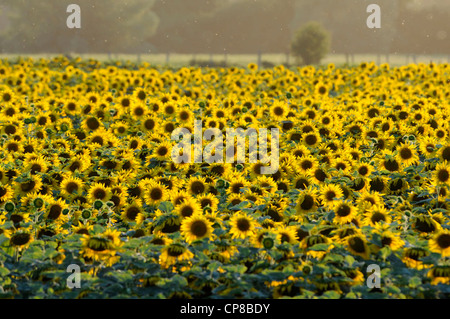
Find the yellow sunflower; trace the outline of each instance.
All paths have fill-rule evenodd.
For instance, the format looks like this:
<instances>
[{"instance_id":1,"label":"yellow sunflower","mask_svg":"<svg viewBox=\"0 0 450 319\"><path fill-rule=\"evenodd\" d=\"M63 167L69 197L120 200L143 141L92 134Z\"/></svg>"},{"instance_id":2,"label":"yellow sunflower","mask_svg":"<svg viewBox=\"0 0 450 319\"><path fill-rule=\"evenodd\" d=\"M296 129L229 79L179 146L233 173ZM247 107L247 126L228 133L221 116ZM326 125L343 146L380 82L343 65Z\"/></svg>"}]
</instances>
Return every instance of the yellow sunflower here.
<instances>
[{"instance_id":1,"label":"yellow sunflower","mask_svg":"<svg viewBox=\"0 0 450 319\"><path fill-rule=\"evenodd\" d=\"M0 185L0 205L12 199L14 195L14 192L11 186L9 185L3 185L1 182Z\"/></svg>"},{"instance_id":2,"label":"yellow sunflower","mask_svg":"<svg viewBox=\"0 0 450 319\"><path fill-rule=\"evenodd\" d=\"M175 206L174 210L182 219L201 214L202 210L200 203L191 197L189 197L185 199L180 203Z\"/></svg>"},{"instance_id":3,"label":"yellow sunflower","mask_svg":"<svg viewBox=\"0 0 450 319\"><path fill-rule=\"evenodd\" d=\"M374 226L381 222L383 222L387 224L389 224L392 220L391 216L389 212L384 206L384 205L379 204L381 205L375 205L368 208L367 209L364 215L363 220L363 224L366 225Z\"/></svg>"},{"instance_id":4,"label":"yellow sunflower","mask_svg":"<svg viewBox=\"0 0 450 319\"><path fill-rule=\"evenodd\" d=\"M126 223L136 223L136 225L141 225L145 217L144 212L142 208L142 201L138 199L124 207L121 216L122 220Z\"/></svg>"},{"instance_id":5,"label":"yellow sunflower","mask_svg":"<svg viewBox=\"0 0 450 319\"><path fill-rule=\"evenodd\" d=\"M425 265L421 259L422 258L428 256L429 254L428 250L425 249L420 247L410 247L405 249L403 253L402 260L408 268L421 269L423 269L431 267L431 265Z\"/></svg>"},{"instance_id":6,"label":"yellow sunflower","mask_svg":"<svg viewBox=\"0 0 450 319\"><path fill-rule=\"evenodd\" d=\"M29 230L23 229L19 229L12 232L4 232L4 236L5 235L10 238L9 239L10 245L15 248L19 251L21 251L27 248L34 241L34 237L31 231Z\"/></svg>"},{"instance_id":7,"label":"yellow sunflower","mask_svg":"<svg viewBox=\"0 0 450 319\"><path fill-rule=\"evenodd\" d=\"M406 142L408 143L404 143L397 146L397 154L396 159L405 167L415 164L419 161L419 157L416 150L416 145L410 142Z\"/></svg>"},{"instance_id":8,"label":"yellow sunflower","mask_svg":"<svg viewBox=\"0 0 450 319\"><path fill-rule=\"evenodd\" d=\"M66 175L63 179L60 185L61 193L61 195L67 197L75 195L82 194L84 186L84 185L83 181L79 178L74 176L68 175Z\"/></svg>"},{"instance_id":9,"label":"yellow sunflower","mask_svg":"<svg viewBox=\"0 0 450 319\"><path fill-rule=\"evenodd\" d=\"M101 201L105 202L109 200L111 196L110 189L109 187L105 187L104 184L96 182L90 186L87 196L88 202L92 203L97 200L101 200Z\"/></svg>"},{"instance_id":10,"label":"yellow sunflower","mask_svg":"<svg viewBox=\"0 0 450 319\"><path fill-rule=\"evenodd\" d=\"M319 244L329 244L331 243L330 239L323 235L319 234L312 234L305 236L300 243L301 248L306 250L307 255L311 256L311 257L320 259L326 255L328 250L330 250L332 245L329 245L328 249L326 251L324 250L315 250L311 249L314 245Z\"/></svg>"},{"instance_id":11,"label":"yellow sunflower","mask_svg":"<svg viewBox=\"0 0 450 319\"><path fill-rule=\"evenodd\" d=\"M357 255L363 257L364 259L368 259L370 254L370 249L364 236L362 235L352 235L354 236L349 236L346 241L347 247L349 251L355 255Z\"/></svg>"},{"instance_id":12,"label":"yellow sunflower","mask_svg":"<svg viewBox=\"0 0 450 319\"><path fill-rule=\"evenodd\" d=\"M143 188L144 190L144 198L145 202L149 205L157 205L162 202L166 200L168 197L168 191L166 186L152 179L147 182Z\"/></svg>"},{"instance_id":13,"label":"yellow sunflower","mask_svg":"<svg viewBox=\"0 0 450 319\"><path fill-rule=\"evenodd\" d=\"M44 215L47 221L55 221L60 224L61 224L68 220L69 205L63 200L62 199L56 200L52 199L48 204L46 208L46 211Z\"/></svg>"},{"instance_id":14,"label":"yellow sunflower","mask_svg":"<svg viewBox=\"0 0 450 319\"><path fill-rule=\"evenodd\" d=\"M450 256L450 231L448 230L441 230L431 238L428 242L430 250L430 251L434 252L439 253L444 257Z\"/></svg>"},{"instance_id":15,"label":"yellow sunflower","mask_svg":"<svg viewBox=\"0 0 450 319\"><path fill-rule=\"evenodd\" d=\"M352 202L353 201L347 200L338 200L333 207L335 216L334 215L333 222L340 225L350 223L355 218L357 210L356 209Z\"/></svg>"},{"instance_id":16,"label":"yellow sunflower","mask_svg":"<svg viewBox=\"0 0 450 319\"><path fill-rule=\"evenodd\" d=\"M450 186L450 167L449 162L445 161L444 162L438 163L433 174L433 184L436 185L446 185Z\"/></svg>"},{"instance_id":17,"label":"yellow sunflower","mask_svg":"<svg viewBox=\"0 0 450 319\"><path fill-rule=\"evenodd\" d=\"M122 245L122 241L120 239L120 231L115 230L111 229L107 229L102 233L93 235L89 235L83 234L83 237L81 238L82 244L82 248L80 252L81 256L89 260L105 262L106 265L110 266L118 261L120 257L116 255Z\"/></svg>"},{"instance_id":18,"label":"yellow sunflower","mask_svg":"<svg viewBox=\"0 0 450 319\"><path fill-rule=\"evenodd\" d=\"M240 212L236 212L230 219L230 233L233 239L238 238L244 239L248 238L251 239L254 237L257 224L253 217L247 215L247 214Z\"/></svg>"},{"instance_id":19,"label":"yellow sunflower","mask_svg":"<svg viewBox=\"0 0 450 319\"><path fill-rule=\"evenodd\" d=\"M188 261L194 257L194 254L186 247L180 243L172 242L165 246L161 252L159 259L160 265L164 268L168 268L174 265L179 262L184 262Z\"/></svg>"},{"instance_id":20,"label":"yellow sunflower","mask_svg":"<svg viewBox=\"0 0 450 319\"><path fill-rule=\"evenodd\" d=\"M204 216L199 213L197 213L183 219L180 230L182 235L188 243L192 243L193 241L211 237L213 232L212 223Z\"/></svg>"},{"instance_id":21,"label":"yellow sunflower","mask_svg":"<svg viewBox=\"0 0 450 319\"><path fill-rule=\"evenodd\" d=\"M278 242L283 243L294 244L298 242L297 231L297 227L295 226L282 226L275 229L276 237L278 241Z\"/></svg>"},{"instance_id":22,"label":"yellow sunflower","mask_svg":"<svg viewBox=\"0 0 450 319\"><path fill-rule=\"evenodd\" d=\"M446 265L436 265L428 271L427 276L427 277L431 278L431 284L434 285L443 284L448 285L450 281L450 266Z\"/></svg>"},{"instance_id":23,"label":"yellow sunflower","mask_svg":"<svg viewBox=\"0 0 450 319\"><path fill-rule=\"evenodd\" d=\"M317 203L318 198L317 197L317 192L314 188L310 187L309 187L302 191L299 195L297 202L296 209L297 213L302 214L313 212L318 208Z\"/></svg>"},{"instance_id":24,"label":"yellow sunflower","mask_svg":"<svg viewBox=\"0 0 450 319\"><path fill-rule=\"evenodd\" d=\"M325 184L320 187L320 197L319 197L321 201L323 206L330 208L334 207L337 202L343 195L342 189L338 186L333 184Z\"/></svg>"}]
</instances>

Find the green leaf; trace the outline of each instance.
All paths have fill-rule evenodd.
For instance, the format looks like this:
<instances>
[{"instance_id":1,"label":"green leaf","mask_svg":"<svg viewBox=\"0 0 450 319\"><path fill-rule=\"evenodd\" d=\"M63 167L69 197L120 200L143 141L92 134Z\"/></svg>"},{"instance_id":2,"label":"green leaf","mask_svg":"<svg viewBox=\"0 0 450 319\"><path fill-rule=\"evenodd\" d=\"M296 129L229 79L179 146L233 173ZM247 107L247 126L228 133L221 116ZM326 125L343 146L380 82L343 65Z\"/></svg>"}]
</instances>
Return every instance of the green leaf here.
<instances>
[{"instance_id":1,"label":"green leaf","mask_svg":"<svg viewBox=\"0 0 450 319\"><path fill-rule=\"evenodd\" d=\"M262 270L261 274L267 277L267 280L276 281L281 281L285 280L287 275L284 272L275 270L267 269L263 271Z\"/></svg>"},{"instance_id":2,"label":"green leaf","mask_svg":"<svg viewBox=\"0 0 450 319\"><path fill-rule=\"evenodd\" d=\"M99 234L104 232L105 231L104 227L97 224L96 223L93 227L93 233L95 234Z\"/></svg>"},{"instance_id":3,"label":"green leaf","mask_svg":"<svg viewBox=\"0 0 450 319\"><path fill-rule=\"evenodd\" d=\"M318 251L327 251L328 247L329 249L330 244L320 243L318 244L316 244L308 248L309 250Z\"/></svg>"},{"instance_id":4,"label":"green leaf","mask_svg":"<svg viewBox=\"0 0 450 319\"><path fill-rule=\"evenodd\" d=\"M26 262L36 262L34 261L39 260L42 258L43 252L41 248L37 246L31 246L27 249L25 250L22 256L21 261Z\"/></svg>"},{"instance_id":5,"label":"green leaf","mask_svg":"<svg viewBox=\"0 0 450 319\"><path fill-rule=\"evenodd\" d=\"M353 267L352 266L355 261L354 257L350 255L346 255L344 258L346 263L347 263L349 267Z\"/></svg>"},{"instance_id":6,"label":"green leaf","mask_svg":"<svg viewBox=\"0 0 450 319\"><path fill-rule=\"evenodd\" d=\"M5 268L7 267L0 266L0 277L4 277L10 273L9 269Z\"/></svg>"},{"instance_id":7,"label":"green leaf","mask_svg":"<svg viewBox=\"0 0 450 319\"><path fill-rule=\"evenodd\" d=\"M341 297L339 293L335 291L327 291L320 297L327 299L340 299L340 297Z\"/></svg>"},{"instance_id":8,"label":"green leaf","mask_svg":"<svg viewBox=\"0 0 450 319\"><path fill-rule=\"evenodd\" d=\"M339 263L343 261L344 261L344 257L341 255L333 253L329 253L324 257L324 261L330 262Z\"/></svg>"},{"instance_id":9,"label":"green leaf","mask_svg":"<svg viewBox=\"0 0 450 319\"><path fill-rule=\"evenodd\" d=\"M0 237L0 245L4 245L3 244L8 242L9 240L10 239L3 234L1 234Z\"/></svg>"},{"instance_id":10,"label":"green leaf","mask_svg":"<svg viewBox=\"0 0 450 319\"><path fill-rule=\"evenodd\" d=\"M173 203L168 201L163 201L165 202L161 202L158 207L161 211L167 212L171 212L173 209L174 208Z\"/></svg>"},{"instance_id":11,"label":"green leaf","mask_svg":"<svg viewBox=\"0 0 450 319\"><path fill-rule=\"evenodd\" d=\"M207 267L207 271L208 270L212 272L216 271L221 265L222 264L216 261L212 261L214 262L209 263Z\"/></svg>"},{"instance_id":12,"label":"green leaf","mask_svg":"<svg viewBox=\"0 0 450 319\"><path fill-rule=\"evenodd\" d=\"M345 297L347 299L358 299L358 297L356 293L354 292L350 292L346 294Z\"/></svg>"},{"instance_id":13,"label":"green leaf","mask_svg":"<svg viewBox=\"0 0 450 319\"><path fill-rule=\"evenodd\" d=\"M380 252L382 258L385 259L391 255L392 251L390 247L389 246L385 246L381 248L379 252Z\"/></svg>"},{"instance_id":14,"label":"green leaf","mask_svg":"<svg viewBox=\"0 0 450 319\"><path fill-rule=\"evenodd\" d=\"M176 275L170 280L172 285L175 285L175 287L186 287L188 284L187 279L184 277L180 275Z\"/></svg>"},{"instance_id":15,"label":"green leaf","mask_svg":"<svg viewBox=\"0 0 450 319\"><path fill-rule=\"evenodd\" d=\"M243 274L247 269L248 268L244 265L228 265L221 267L228 272L232 273L236 273Z\"/></svg>"},{"instance_id":16,"label":"green leaf","mask_svg":"<svg viewBox=\"0 0 450 319\"><path fill-rule=\"evenodd\" d=\"M133 280L133 277L131 273L119 270L117 271L112 271L107 274L107 277L112 277L117 280L117 281L122 283Z\"/></svg>"},{"instance_id":17,"label":"green leaf","mask_svg":"<svg viewBox=\"0 0 450 319\"><path fill-rule=\"evenodd\" d=\"M292 264L288 264L283 270L284 273L290 274L294 273L294 269Z\"/></svg>"},{"instance_id":18,"label":"green leaf","mask_svg":"<svg viewBox=\"0 0 450 319\"><path fill-rule=\"evenodd\" d=\"M392 285L388 285L390 286L387 286L386 291L389 293L396 295L400 294L401 292L400 288L397 287Z\"/></svg>"},{"instance_id":19,"label":"green leaf","mask_svg":"<svg viewBox=\"0 0 450 319\"><path fill-rule=\"evenodd\" d=\"M229 209L232 210L241 210L245 208L246 208L246 206L250 203L247 201L243 201L239 203L239 204L231 206Z\"/></svg>"},{"instance_id":20,"label":"green leaf","mask_svg":"<svg viewBox=\"0 0 450 319\"><path fill-rule=\"evenodd\" d=\"M418 286L422 284L422 281L420 277L415 276L411 278L410 278L409 282L409 286L412 288L416 288Z\"/></svg>"}]
</instances>

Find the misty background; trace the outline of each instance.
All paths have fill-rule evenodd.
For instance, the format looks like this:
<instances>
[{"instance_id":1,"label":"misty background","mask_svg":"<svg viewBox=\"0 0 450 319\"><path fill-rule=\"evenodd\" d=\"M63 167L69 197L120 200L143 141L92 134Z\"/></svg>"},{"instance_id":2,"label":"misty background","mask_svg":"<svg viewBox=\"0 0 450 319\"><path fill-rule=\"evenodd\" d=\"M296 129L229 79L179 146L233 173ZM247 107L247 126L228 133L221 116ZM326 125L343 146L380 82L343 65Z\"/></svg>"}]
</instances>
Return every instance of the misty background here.
<instances>
[{"instance_id":1,"label":"misty background","mask_svg":"<svg viewBox=\"0 0 450 319\"><path fill-rule=\"evenodd\" d=\"M402 54L437 54L450 55L450 0L232 0L28 0L0 0L0 53L120 53L141 54L154 53L223 54L288 53L293 36L298 29L310 21L320 22L331 35L331 54L389 53ZM371 2L381 6L381 29L369 29L366 24L367 16L366 8ZM67 18L70 14L65 11L71 2L81 6L81 29L69 29L66 25Z\"/></svg>"}]
</instances>

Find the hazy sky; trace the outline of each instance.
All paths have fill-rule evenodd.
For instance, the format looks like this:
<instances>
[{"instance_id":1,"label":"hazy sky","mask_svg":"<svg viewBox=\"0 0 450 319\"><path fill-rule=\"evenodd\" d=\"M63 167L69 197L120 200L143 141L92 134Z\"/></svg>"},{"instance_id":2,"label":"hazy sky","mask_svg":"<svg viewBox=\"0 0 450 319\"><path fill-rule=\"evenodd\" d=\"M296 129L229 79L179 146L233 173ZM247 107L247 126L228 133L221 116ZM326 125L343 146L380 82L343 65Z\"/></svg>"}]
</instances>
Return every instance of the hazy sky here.
<instances>
[{"instance_id":1,"label":"hazy sky","mask_svg":"<svg viewBox=\"0 0 450 319\"><path fill-rule=\"evenodd\" d=\"M291 41L296 31L310 21L319 21L331 36L331 51L339 53L363 53L368 52L389 53L435 53L450 54L450 0L238 0L57 0L0 0L0 52L61 52L65 51L100 52L219 53L255 53L260 51L270 53L285 53L289 51ZM81 30L71 30L66 27L66 6L72 3L79 4L81 8ZM381 6L381 29L371 31L366 24L367 16L366 7L373 2Z\"/></svg>"}]
</instances>

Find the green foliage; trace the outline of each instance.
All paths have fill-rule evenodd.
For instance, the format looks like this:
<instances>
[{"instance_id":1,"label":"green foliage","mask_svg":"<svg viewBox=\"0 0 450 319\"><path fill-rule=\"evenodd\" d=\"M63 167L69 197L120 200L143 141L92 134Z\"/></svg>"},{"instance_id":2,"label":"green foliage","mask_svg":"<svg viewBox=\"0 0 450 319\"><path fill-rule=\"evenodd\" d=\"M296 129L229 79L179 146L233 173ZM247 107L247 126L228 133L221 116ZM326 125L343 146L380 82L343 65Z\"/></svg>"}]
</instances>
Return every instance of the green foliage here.
<instances>
[{"instance_id":1,"label":"green foliage","mask_svg":"<svg viewBox=\"0 0 450 319\"><path fill-rule=\"evenodd\" d=\"M319 23L315 22L310 22L299 30L295 35L293 40L291 44L291 48L293 55L297 56L302 58L304 64L319 64L322 58L324 58L329 51L330 47L330 37L328 33Z\"/></svg>"},{"instance_id":2,"label":"green foliage","mask_svg":"<svg viewBox=\"0 0 450 319\"><path fill-rule=\"evenodd\" d=\"M52 236L39 231L56 223L44 213L48 206L37 205L35 200L28 202L20 195L13 201L14 205L0 205L0 298L165 298L178 297L209 298L396 298L449 298L450 286L440 281L448 281L448 257L432 250L429 244L435 234L418 232L414 219L423 214L434 213L444 229L449 229L447 202L436 202L444 197L427 185L434 172L425 165L440 162L438 157L425 158L421 155L421 164L405 167L403 173L375 170L372 177L382 176L389 180L401 177L412 186L402 195L378 194L395 217L389 224L380 221L379 225L388 229L405 241L401 248L385 241L377 226L366 224L365 214L358 216L349 224L334 224L334 210L322 206L308 213L298 212L294 209L303 190L298 188L269 195L261 192L259 204L249 198L234 204L227 199L227 191L234 180L226 178L210 177L220 199L216 215L209 215L213 224L213 236L186 243L180 231L159 231L166 223L177 219L177 207L170 201L163 201L157 205L141 204L145 217L141 225L126 221L121 215L121 210L97 201L83 206L71 201L70 210L57 222L60 229ZM233 238L231 217L239 212L245 213L257 221L257 233L244 238ZM82 252L87 248L102 254L107 250L97 239L108 230L114 230L121 245L114 249L110 264L102 259L95 260ZM51 141L70 141L66 131L50 130L45 150L51 155L63 155L64 148L57 150ZM368 243L368 254L360 254L350 246L347 237L353 234L340 231L353 228ZM277 216L267 214L269 208L280 201L280 197L285 197L289 206L283 208L284 219L282 223L276 222ZM113 156L112 146L98 148L92 159L92 168L102 167L98 161ZM352 174L339 174L325 180L347 189L353 186ZM368 288L369 265L378 265L380 269L380 288ZM80 288L70 288L67 284L71 265L80 266ZM368 141L361 144L361 162L367 163L378 160ZM91 69L83 62L60 60L47 61L50 70L60 68L61 61L80 69ZM16 234L28 229L33 235L34 239L26 244L12 240ZM5 171L23 165L22 154L16 154L17 160L3 165ZM277 93L263 86L272 95L268 101L289 98L282 88ZM19 173L13 182L18 183L29 179L31 172L27 169ZM293 227L299 240L284 240L284 232ZM340 145L346 143L351 133L331 137ZM164 163L155 159L149 164L145 156L142 160L144 169ZM20 222L11 216L15 212L27 213L30 217ZM341 69L346 75L358 77L357 68ZM82 78L67 79L69 87L81 84ZM51 172L39 175L47 180L49 173L60 172L64 169L55 165ZM205 107L204 98L197 98L189 104ZM84 233L79 233L80 222L93 227ZM424 189L415 178L419 171L423 176ZM349 85L334 88L338 97ZM35 109L24 112L23 118L32 118ZM355 119L350 116L342 121L342 128ZM424 93L429 94L419 76L417 81ZM425 72L434 72L435 65L423 66ZM258 97L262 89L256 86L252 97ZM137 68L130 63L122 65L127 70ZM309 81L315 81L316 76L302 83L308 89ZM351 191L349 195L359 199L358 191ZM397 140L403 136L400 131L392 135ZM412 261L424 263L415 267L408 264ZM53 196L59 196L61 189L53 189ZM169 89L174 83L167 81L164 88ZM29 101L18 99L24 108ZM84 217L80 210L93 212ZM180 172L179 178L184 180L186 172ZM411 248L417 249L415 254L407 254ZM375 100L371 106L384 105ZM290 99L295 100L298 96L292 92ZM397 101L386 99L386 105ZM176 259L188 252L188 257ZM34 70L38 62L27 70ZM270 245L264 245L264 239L269 241ZM74 122L75 129L81 121ZM86 81L86 88L93 89ZM305 104L301 112L308 110ZM153 70L167 71L162 68Z\"/></svg>"}]
</instances>

